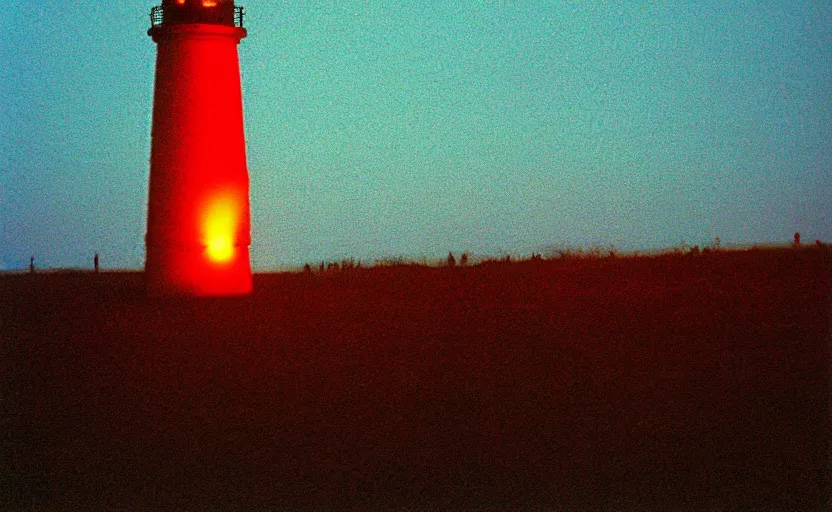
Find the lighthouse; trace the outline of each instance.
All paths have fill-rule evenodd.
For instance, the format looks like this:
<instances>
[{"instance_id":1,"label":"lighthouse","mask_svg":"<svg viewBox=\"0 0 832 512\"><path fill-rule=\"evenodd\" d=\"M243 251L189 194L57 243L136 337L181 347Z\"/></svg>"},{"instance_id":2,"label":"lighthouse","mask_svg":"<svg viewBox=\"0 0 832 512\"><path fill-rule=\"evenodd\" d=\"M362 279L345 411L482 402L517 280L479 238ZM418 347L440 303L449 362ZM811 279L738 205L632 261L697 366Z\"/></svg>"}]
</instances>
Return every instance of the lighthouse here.
<instances>
[{"instance_id":1,"label":"lighthouse","mask_svg":"<svg viewBox=\"0 0 832 512\"><path fill-rule=\"evenodd\" d=\"M241 85L237 45L247 34L243 26L243 9L231 0L163 0L161 5L152 9L150 35L157 46L152 125L145 271L148 296L215 296L244 295L253 291L249 254L250 228L249 180L246 160Z\"/></svg>"}]
</instances>

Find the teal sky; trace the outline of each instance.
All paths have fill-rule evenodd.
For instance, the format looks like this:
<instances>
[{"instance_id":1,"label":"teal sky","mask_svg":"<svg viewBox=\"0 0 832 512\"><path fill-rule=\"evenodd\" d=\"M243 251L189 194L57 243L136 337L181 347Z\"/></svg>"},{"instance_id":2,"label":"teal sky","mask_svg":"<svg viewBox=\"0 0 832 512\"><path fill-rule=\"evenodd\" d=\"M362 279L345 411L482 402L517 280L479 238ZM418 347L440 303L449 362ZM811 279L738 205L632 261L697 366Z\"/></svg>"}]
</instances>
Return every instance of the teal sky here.
<instances>
[{"instance_id":1,"label":"teal sky","mask_svg":"<svg viewBox=\"0 0 832 512\"><path fill-rule=\"evenodd\" d=\"M787 243L797 230L808 240L832 241L832 3L825 1L577 2L422 2L245 2L249 35L240 45L252 209L252 263L259 270L331 259L436 258L466 250L475 255L527 254L563 246L648 250L685 243L707 245L718 235L724 244ZM91 266L93 250L100 252L104 267L142 268L143 261L155 45L146 34L152 2L45 1L8 3L0 39L0 268L24 268L32 255L42 267Z\"/></svg>"}]
</instances>

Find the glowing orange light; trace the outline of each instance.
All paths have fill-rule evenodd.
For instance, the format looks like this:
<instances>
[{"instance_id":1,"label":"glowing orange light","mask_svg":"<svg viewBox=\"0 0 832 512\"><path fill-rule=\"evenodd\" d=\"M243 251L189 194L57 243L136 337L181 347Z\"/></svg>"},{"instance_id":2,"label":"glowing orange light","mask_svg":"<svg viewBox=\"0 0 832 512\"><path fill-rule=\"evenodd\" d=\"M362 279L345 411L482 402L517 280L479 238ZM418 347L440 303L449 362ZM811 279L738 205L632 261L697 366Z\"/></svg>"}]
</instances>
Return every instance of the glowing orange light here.
<instances>
[{"instance_id":1,"label":"glowing orange light","mask_svg":"<svg viewBox=\"0 0 832 512\"><path fill-rule=\"evenodd\" d=\"M232 259L234 252L234 248L229 237L217 237L210 240L207 249L207 253L210 259L216 262L226 262Z\"/></svg>"},{"instance_id":2,"label":"glowing orange light","mask_svg":"<svg viewBox=\"0 0 832 512\"><path fill-rule=\"evenodd\" d=\"M217 2L213 0L203 0L202 5L204 7L215 7L217 4Z\"/></svg>"},{"instance_id":3,"label":"glowing orange light","mask_svg":"<svg viewBox=\"0 0 832 512\"><path fill-rule=\"evenodd\" d=\"M217 263L224 263L233 259L235 251L235 237L239 216L239 206L237 201L232 197L225 195L216 198L210 202L205 210L202 226L205 247L208 258Z\"/></svg>"},{"instance_id":4,"label":"glowing orange light","mask_svg":"<svg viewBox=\"0 0 832 512\"><path fill-rule=\"evenodd\" d=\"M177 0L177 4L180 5L184 5L186 0Z\"/></svg>"}]
</instances>

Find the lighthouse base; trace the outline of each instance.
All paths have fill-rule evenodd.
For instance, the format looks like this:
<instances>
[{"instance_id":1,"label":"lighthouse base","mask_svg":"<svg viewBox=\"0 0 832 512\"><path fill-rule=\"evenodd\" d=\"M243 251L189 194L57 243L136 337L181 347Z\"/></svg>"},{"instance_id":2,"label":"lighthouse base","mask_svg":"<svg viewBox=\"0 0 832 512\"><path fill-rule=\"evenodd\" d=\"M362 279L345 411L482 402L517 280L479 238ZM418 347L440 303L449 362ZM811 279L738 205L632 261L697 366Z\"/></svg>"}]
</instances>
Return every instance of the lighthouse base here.
<instances>
[{"instance_id":1,"label":"lighthouse base","mask_svg":"<svg viewBox=\"0 0 832 512\"><path fill-rule=\"evenodd\" d=\"M253 289L248 246L236 246L230 249L232 254L220 261L212 259L211 249L203 246L181 247L165 247L160 250L148 250L145 268L146 276L146 289L149 297L177 296L208 297L217 296L237 296L250 294Z\"/></svg>"}]
</instances>

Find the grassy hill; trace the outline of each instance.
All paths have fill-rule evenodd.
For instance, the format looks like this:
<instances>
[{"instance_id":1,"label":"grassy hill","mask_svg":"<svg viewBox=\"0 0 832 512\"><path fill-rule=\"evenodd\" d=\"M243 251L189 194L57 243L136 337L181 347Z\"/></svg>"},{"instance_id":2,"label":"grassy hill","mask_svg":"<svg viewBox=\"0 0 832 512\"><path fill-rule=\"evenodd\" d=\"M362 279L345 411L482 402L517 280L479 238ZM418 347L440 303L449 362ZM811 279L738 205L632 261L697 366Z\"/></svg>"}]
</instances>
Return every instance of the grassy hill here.
<instances>
[{"instance_id":1,"label":"grassy hill","mask_svg":"<svg viewBox=\"0 0 832 512\"><path fill-rule=\"evenodd\" d=\"M15 510L260 510L291 509L500 510L504 509L601 510L820 510L829 500L831 253L822 248L620 258L568 258L447 268L401 265L328 272L255 275L255 293L247 298L151 301L144 297L142 273L63 273L0 275L0 508Z\"/></svg>"}]
</instances>

